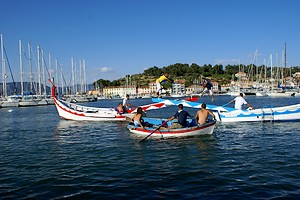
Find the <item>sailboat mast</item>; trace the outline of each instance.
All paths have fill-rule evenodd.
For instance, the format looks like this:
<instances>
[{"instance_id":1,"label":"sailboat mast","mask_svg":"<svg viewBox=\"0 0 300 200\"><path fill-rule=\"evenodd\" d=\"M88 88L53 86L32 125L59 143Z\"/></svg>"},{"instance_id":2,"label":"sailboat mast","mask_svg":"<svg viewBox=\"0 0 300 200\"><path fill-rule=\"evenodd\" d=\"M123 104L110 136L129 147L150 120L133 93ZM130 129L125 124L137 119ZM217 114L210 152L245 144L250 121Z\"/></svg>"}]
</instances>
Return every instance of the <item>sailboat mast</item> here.
<instances>
[{"instance_id":1,"label":"sailboat mast","mask_svg":"<svg viewBox=\"0 0 300 200\"><path fill-rule=\"evenodd\" d=\"M40 48L38 44L37 49L37 51L38 55L37 53L38 59L38 86L39 84L38 91L38 95L41 96L41 77L40 62Z\"/></svg>"},{"instance_id":2,"label":"sailboat mast","mask_svg":"<svg viewBox=\"0 0 300 200\"><path fill-rule=\"evenodd\" d=\"M284 82L285 86L284 86L286 90L286 44L285 42L284 55Z\"/></svg>"},{"instance_id":3,"label":"sailboat mast","mask_svg":"<svg viewBox=\"0 0 300 200\"><path fill-rule=\"evenodd\" d=\"M4 56L4 51L3 36L4 35L0 34L1 50L2 67L2 80L3 86L2 84L3 90L3 96L6 97L7 95L6 80L6 76L7 78L6 73L5 63Z\"/></svg>"},{"instance_id":4,"label":"sailboat mast","mask_svg":"<svg viewBox=\"0 0 300 200\"><path fill-rule=\"evenodd\" d=\"M51 59L51 55L49 52L48 56L48 60L49 64L48 74L50 75L49 79L52 80L53 80L52 73L52 68L51 64L52 66Z\"/></svg>"},{"instance_id":5,"label":"sailboat mast","mask_svg":"<svg viewBox=\"0 0 300 200\"><path fill-rule=\"evenodd\" d=\"M66 91L64 94L64 89L63 76L63 70L61 64L60 66L61 80L62 96L63 96L63 94L67 95Z\"/></svg>"},{"instance_id":6,"label":"sailboat mast","mask_svg":"<svg viewBox=\"0 0 300 200\"><path fill-rule=\"evenodd\" d=\"M272 59L273 61L272 54L270 54L270 67L271 65L270 76L271 86L272 92L273 94L273 66Z\"/></svg>"},{"instance_id":7,"label":"sailboat mast","mask_svg":"<svg viewBox=\"0 0 300 200\"><path fill-rule=\"evenodd\" d=\"M83 58L83 65L84 79L84 92L87 93L87 86L86 73L86 68L85 61Z\"/></svg>"},{"instance_id":8,"label":"sailboat mast","mask_svg":"<svg viewBox=\"0 0 300 200\"><path fill-rule=\"evenodd\" d=\"M42 66L43 80L44 92L44 96L46 100L46 82L45 67L44 53L43 48L41 52L42 54Z\"/></svg>"},{"instance_id":9,"label":"sailboat mast","mask_svg":"<svg viewBox=\"0 0 300 200\"><path fill-rule=\"evenodd\" d=\"M59 80L58 75L59 77L58 65L58 61L59 60L55 59L56 74L56 79L54 83L56 84L57 88L57 92L58 96L60 96L59 87Z\"/></svg>"},{"instance_id":10,"label":"sailboat mast","mask_svg":"<svg viewBox=\"0 0 300 200\"><path fill-rule=\"evenodd\" d=\"M75 95L76 94L75 89L75 79L74 64L74 60L72 56L71 60L72 70L72 94Z\"/></svg>"},{"instance_id":11,"label":"sailboat mast","mask_svg":"<svg viewBox=\"0 0 300 200\"><path fill-rule=\"evenodd\" d=\"M30 70L30 90L32 93L33 89L33 79L32 68L31 53L31 46L29 42L28 43L28 59Z\"/></svg>"},{"instance_id":12,"label":"sailboat mast","mask_svg":"<svg viewBox=\"0 0 300 200\"><path fill-rule=\"evenodd\" d=\"M22 56L22 44L20 39L19 42L19 56L20 62L19 60L20 64L20 79L21 91L21 95L22 97L24 93L23 82L23 71Z\"/></svg>"},{"instance_id":13,"label":"sailboat mast","mask_svg":"<svg viewBox=\"0 0 300 200\"><path fill-rule=\"evenodd\" d=\"M82 62L83 61L79 60L79 63L80 67L79 65L80 69L80 76L79 74L80 78L80 94L81 96L83 92L82 81Z\"/></svg>"}]
</instances>

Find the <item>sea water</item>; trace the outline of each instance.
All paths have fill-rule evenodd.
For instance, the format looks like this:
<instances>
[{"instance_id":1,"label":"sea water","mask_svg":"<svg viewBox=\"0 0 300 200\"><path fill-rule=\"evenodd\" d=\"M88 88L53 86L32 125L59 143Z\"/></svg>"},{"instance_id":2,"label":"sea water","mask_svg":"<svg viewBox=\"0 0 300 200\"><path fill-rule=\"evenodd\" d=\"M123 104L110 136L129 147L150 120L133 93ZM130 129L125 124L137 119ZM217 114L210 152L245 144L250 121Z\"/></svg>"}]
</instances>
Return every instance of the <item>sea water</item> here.
<instances>
[{"instance_id":1,"label":"sea water","mask_svg":"<svg viewBox=\"0 0 300 200\"><path fill-rule=\"evenodd\" d=\"M156 139L150 138L143 142L139 143L142 138L131 134L126 128L126 122L79 122L60 119L54 106L24 108L0 108L0 199L158 199L300 199L300 122L286 122L274 123L270 122L238 123L218 123L212 136L171 139ZM271 107L300 103L300 98L276 98L247 96L246 100L255 107ZM176 105L158 110L153 110L146 113L150 117L170 117L177 111ZM214 103L209 96L205 96L197 101L209 104L223 105L233 98L229 96L216 96ZM102 100L97 102L85 104L90 106L101 107L111 107L118 104L119 100ZM134 105L141 105L151 103L151 99L134 99L130 101ZM185 108L191 115L195 115L197 109Z\"/></svg>"}]
</instances>

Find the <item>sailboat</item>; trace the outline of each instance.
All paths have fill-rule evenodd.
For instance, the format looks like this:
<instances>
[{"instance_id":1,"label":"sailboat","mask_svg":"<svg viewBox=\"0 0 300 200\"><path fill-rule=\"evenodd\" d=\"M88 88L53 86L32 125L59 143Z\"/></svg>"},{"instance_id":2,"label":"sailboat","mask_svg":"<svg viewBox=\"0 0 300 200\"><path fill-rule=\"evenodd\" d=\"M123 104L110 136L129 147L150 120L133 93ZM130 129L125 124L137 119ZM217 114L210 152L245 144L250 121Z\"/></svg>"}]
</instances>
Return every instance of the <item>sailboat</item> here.
<instances>
[{"instance_id":1,"label":"sailboat","mask_svg":"<svg viewBox=\"0 0 300 200\"><path fill-rule=\"evenodd\" d=\"M7 78L5 62L4 55L5 54L7 59L7 56L4 47L3 39L3 35L1 34L0 33L1 51L2 69L2 83L3 89L2 87L3 94L3 98L2 102L1 107L18 107L20 101L20 97L18 95L14 95L8 96L7 93L7 84L6 80ZM14 88L15 87L15 83L13 80L14 84Z\"/></svg>"},{"instance_id":2,"label":"sailboat","mask_svg":"<svg viewBox=\"0 0 300 200\"><path fill-rule=\"evenodd\" d=\"M29 95L24 95L23 77L23 70L22 53L22 44L20 39L19 41L19 51L20 67L20 77L21 93L21 101L19 102L19 106L21 107L36 106L38 105L38 101L32 96L34 95L27 94Z\"/></svg>"},{"instance_id":3,"label":"sailboat","mask_svg":"<svg viewBox=\"0 0 300 200\"><path fill-rule=\"evenodd\" d=\"M280 76L278 75L278 84L277 88L274 88L272 82L272 88L271 92L267 92L268 96L275 97L295 97L297 92L293 91L289 89L288 90L287 84L286 67L286 42L284 48L284 49L282 57L283 57L283 63L284 65L282 69L282 84L279 83L280 81ZM271 71L271 80L274 80L272 76L272 70ZM272 65L271 64L271 69L272 69Z\"/></svg>"}]
</instances>

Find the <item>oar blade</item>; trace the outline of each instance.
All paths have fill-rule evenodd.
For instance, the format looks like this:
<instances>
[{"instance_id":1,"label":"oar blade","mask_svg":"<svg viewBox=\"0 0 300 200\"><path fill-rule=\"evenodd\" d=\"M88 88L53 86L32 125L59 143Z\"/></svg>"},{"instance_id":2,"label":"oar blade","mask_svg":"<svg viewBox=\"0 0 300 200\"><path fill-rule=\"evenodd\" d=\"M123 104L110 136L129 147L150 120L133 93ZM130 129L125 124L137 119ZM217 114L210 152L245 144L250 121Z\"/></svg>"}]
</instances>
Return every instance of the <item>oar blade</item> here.
<instances>
[{"instance_id":1,"label":"oar blade","mask_svg":"<svg viewBox=\"0 0 300 200\"><path fill-rule=\"evenodd\" d=\"M164 122L157 128L144 138L138 142L140 143L144 141L149 137L155 132L158 130L168 122L168 120L167 120Z\"/></svg>"}]
</instances>

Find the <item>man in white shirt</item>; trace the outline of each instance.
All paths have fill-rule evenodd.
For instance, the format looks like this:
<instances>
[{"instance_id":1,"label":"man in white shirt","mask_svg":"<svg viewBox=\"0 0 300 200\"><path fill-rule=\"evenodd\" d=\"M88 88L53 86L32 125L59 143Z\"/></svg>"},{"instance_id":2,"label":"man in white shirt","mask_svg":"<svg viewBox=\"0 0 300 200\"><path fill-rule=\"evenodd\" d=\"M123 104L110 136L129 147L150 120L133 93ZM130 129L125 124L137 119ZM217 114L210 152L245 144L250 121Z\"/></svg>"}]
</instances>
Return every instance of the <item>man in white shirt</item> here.
<instances>
[{"instance_id":1,"label":"man in white shirt","mask_svg":"<svg viewBox=\"0 0 300 200\"><path fill-rule=\"evenodd\" d=\"M235 109L242 110L242 107L244 104L248 106L252 109L254 109L253 106L252 106L247 102L246 101L243 97L243 93L240 93L240 95L234 99L229 102L231 103L235 101Z\"/></svg>"},{"instance_id":2,"label":"man in white shirt","mask_svg":"<svg viewBox=\"0 0 300 200\"><path fill-rule=\"evenodd\" d=\"M129 94L126 94L126 96L123 100L122 106L123 105L124 106L126 110L130 108L132 106L129 100L129 96L130 98Z\"/></svg>"}]
</instances>

